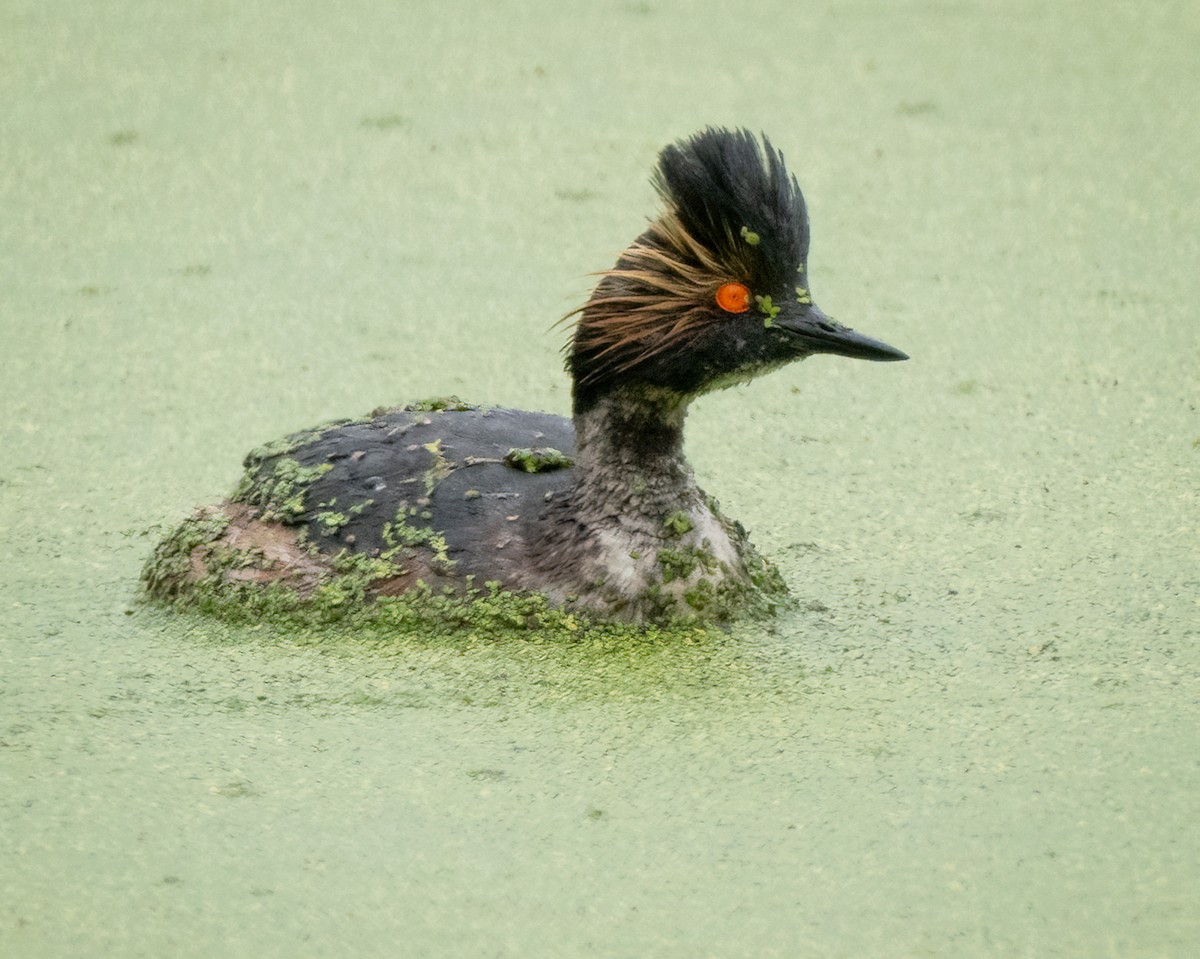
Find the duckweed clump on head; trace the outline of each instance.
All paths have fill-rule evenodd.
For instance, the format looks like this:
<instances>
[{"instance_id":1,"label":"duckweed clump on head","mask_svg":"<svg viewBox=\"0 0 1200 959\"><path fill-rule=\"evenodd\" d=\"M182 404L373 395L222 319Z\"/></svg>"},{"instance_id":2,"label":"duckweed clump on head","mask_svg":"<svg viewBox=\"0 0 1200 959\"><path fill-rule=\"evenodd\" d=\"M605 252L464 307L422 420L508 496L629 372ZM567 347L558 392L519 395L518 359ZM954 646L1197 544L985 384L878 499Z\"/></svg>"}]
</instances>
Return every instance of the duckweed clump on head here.
<instances>
[{"instance_id":1,"label":"duckweed clump on head","mask_svg":"<svg viewBox=\"0 0 1200 959\"><path fill-rule=\"evenodd\" d=\"M740 235L745 242L752 247L757 246L760 242L760 235L752 230L747 226L743 225L740 231Z\"/></svg>"},{"instance_id":2,"label":"duckweed clump on head","mask_svg":"<svg viewBox=\"0 0 1200 959\"><path fill-rule=\"evenodd\" d=\"M774 305L770 295L762 295L754 298L759 307L760 311L765 315L764 326L770 329L774 324L774 320L778 315L781 309L780 307Z\"/></svg>"}]
</instances>

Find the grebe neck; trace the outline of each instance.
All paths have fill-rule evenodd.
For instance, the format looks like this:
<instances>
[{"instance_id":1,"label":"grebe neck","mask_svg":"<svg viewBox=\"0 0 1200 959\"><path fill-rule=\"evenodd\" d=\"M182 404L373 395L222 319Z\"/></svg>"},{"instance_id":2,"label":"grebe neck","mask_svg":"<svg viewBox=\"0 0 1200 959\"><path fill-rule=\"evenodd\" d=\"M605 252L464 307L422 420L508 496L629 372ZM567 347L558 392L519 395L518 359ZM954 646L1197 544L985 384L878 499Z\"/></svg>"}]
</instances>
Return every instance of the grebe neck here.
<instances>
[{"instance_id":1,"label":"grebe neck","mask_svg":"<svg viewBox=\"0 0 1200 959\"><path fill-rule=\"evenodd\" d=\"M690 467L683 456L683 429L689 399L671 391L640 386L613 388L574 413L576 439L574 499L577 508L594 520L611 520L623 516L627 522L642 515L657 528L664 517L680 509L688 511L695 506L696 490Z\"/></svg>"}]
</instances>

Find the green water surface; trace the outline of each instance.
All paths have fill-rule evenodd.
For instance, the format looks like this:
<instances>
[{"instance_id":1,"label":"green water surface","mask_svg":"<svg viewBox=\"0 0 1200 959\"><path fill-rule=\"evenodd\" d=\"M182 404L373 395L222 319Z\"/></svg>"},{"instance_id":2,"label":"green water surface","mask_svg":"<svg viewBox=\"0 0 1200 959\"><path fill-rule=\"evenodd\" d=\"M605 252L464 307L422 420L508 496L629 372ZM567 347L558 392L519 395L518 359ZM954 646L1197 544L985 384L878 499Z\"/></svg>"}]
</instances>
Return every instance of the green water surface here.
<instances>
[{"instance_id":1,"label":"green water surface","mask_svg":"<svg viewBox=\"0 0 1200 959\"><path fill-rule=\"evenodd\" d=\"M1199 14L1194 2L651 2L319 3L66 4L3 0L0 28L0 957L45 957L1186 957L1200 954L1200 318ZM586 297L589 271L606 268L655 208L647 177L658 148L709 123L764 129L785 152L807 193L813 221L810 287L827 313L910 352L908 364L875 365L823 357L700 402L689 420L688 449L701 482L780 565L800 603L773 623L640 645L580 635L443 639L227 626L140 605L137 572L152 543L193 505L228 493L250 446L311 424L436 394L566 413L570 397L551 323Z\"/></svg>"}]
</instances>

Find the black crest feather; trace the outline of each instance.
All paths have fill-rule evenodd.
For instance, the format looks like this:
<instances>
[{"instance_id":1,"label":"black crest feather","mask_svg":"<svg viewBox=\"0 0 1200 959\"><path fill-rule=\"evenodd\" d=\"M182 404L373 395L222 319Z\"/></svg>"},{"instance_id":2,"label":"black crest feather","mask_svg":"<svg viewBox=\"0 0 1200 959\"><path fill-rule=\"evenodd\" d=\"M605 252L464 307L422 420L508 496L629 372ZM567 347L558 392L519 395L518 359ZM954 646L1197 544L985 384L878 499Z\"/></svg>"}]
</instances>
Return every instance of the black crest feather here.
<instances>
[{"instance_id":1,"label":"black crest feather","mask_svg":"<svg viewBox=\"0 0 1200 959\"><path fill-rule=\"evenodd\" d=\"M708 128L661 151L653 185L691 234L719 256L743 240L743 228L761 238L756 251L759 269L768 274L759 278L768 282L790 278L806 260L809 243L809 223L804 198L795 177L788 173L782 155L764 135L761 142L746 129Z\"/></svg>"}]
</instances>

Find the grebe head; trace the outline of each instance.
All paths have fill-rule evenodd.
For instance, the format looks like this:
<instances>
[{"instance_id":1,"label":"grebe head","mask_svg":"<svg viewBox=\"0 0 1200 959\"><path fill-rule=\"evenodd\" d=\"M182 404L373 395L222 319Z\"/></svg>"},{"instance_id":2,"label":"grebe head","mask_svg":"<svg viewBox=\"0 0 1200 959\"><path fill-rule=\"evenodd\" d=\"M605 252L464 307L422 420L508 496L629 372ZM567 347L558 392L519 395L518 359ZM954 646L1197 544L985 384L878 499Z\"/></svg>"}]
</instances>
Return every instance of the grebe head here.
<instances>
[{"instance_id":1,"label":"grebe head","mask_svg":"<svg viewBox=\"0 0 1200 959\"><path fill-rule=\"evenodd\" d=\"M574 379L575 413L583 412L617 388L672 398L681 405L708 391L741 382L792 361L820 352L874 360L907 360L903 352L838 324L814 305L806 276L810 227L803 195L780 154L764 136L760 141L747 131L710 128L662 150L652 181L665 207L603 277L586 305L569 315L580 315L568 351L567 367Z\"/></svg>"}]
</instances>

